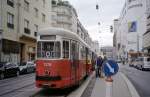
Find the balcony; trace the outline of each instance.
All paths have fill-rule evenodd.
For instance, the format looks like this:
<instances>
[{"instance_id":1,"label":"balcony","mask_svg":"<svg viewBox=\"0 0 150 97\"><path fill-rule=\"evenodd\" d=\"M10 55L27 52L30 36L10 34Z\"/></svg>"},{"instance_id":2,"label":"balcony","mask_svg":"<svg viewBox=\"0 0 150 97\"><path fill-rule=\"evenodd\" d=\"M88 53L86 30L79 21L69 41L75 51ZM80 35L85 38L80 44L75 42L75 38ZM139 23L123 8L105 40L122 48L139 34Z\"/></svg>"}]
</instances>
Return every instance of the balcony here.
<instances>
[{"instance_id":1,"label":"balcony","mask_svg":"<svg viewBox=\"0 0 150 97\"><path fill-rule=\"evenodd\" d=\"M57 12L57 15L61 16L63 16L61 15L66 16L70 18L72 17L72 13L68 12Z\"/></svg>"},{"instance_id":2,"label":"balcony","mask_svg":"<svg viewBox=\"0 0 150 97\"><path fill-rule=\"evenodd\" d=\"M7 22L7 27L13 29L14 29L14 24L8 23Z\"/></svg>"},{"instance_id":3,"label":"balcony","mask_svg":"<svg viewBox=\"0 0 150 97\"><path fill-rule=\"evenodd\" d=\"M72 25L72 20L66 19L58 19L57 22L59 24L65 24Z\"/></svg>"},{"instance_id":4,"label":"balcony","mask_svg":"<svg viewBox=\"0 0 150 97\"><path fill-rule=\"evenodd\" d=\"M26 28L24 28L24 33L28 34L32 34L31 33L30 29Z\"/></svg>"},{"instance_id":5,"label":"balcony","mask_svg":"<svg viewBox=\"0 0 150 97\"><path fill-rule=\"evenodd\" d=\"M37 32L34 32L34 36L37 37Z\"/></svg>"}]
</instances>

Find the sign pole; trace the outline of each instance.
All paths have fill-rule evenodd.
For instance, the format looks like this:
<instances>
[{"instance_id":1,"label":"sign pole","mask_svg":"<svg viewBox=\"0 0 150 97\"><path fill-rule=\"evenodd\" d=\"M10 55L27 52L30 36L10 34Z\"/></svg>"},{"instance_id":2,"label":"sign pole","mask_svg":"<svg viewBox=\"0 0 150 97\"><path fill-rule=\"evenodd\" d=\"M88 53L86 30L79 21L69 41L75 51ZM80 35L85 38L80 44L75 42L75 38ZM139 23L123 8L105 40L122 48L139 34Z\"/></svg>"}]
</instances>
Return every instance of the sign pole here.
<instances>
[{"instance_id":1,"label":"sign pole","mask_svg":"<svg viewBox=\"0 0 150 97\"><path fill-rule=\"evenodd\" d=\"M112 88L113 84L113 79L111 77L107 77L105 81L106 81L106 97L112 97L112 92L113 86Z\"/></svg>"},{"instance_id":2,"label":"sign pole","mask_svg":"<svg viewBox=\"0 0 150 97\"><path fill-rule=\"evenodd\" d=\"M118 71L119 67L117 63L113 60L107 60L103 65L103 71L106 77L105 81L106 83L106 97L112 97L113 95L112 91L113 89L113 81L112 76L116 74Z\"/></svg>"}]
</instances>

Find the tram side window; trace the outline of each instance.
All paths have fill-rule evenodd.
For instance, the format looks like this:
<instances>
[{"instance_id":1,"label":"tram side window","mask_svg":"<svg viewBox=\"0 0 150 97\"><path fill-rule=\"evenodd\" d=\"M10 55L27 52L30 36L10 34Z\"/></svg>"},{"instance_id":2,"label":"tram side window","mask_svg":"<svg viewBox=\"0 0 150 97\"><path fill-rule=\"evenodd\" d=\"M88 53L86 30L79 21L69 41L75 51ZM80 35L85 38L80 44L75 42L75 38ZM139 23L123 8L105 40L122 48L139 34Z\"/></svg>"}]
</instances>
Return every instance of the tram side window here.
<instances>
[{"instance_id":1,"label":"tram side window","mask_svg":"<svg viewBox=\"0 0 150 97\"><path fill-rule=\"evenodd\" d=\"M40 58L41 56L41 42L38 42L37 47L37 57Z\"/></svg>"},{"instance_id":2,"label":"tram side window","mask_svg":"<svg viewBox=\"0 0 150 97\"><path fill-rule=\"evenodd\" d=\"M69 58L69 41L63 41L63 58Z\"/></svg>"},{"instance_id":3,"label":"tram side window","mask_svg":"<svg viewBox=\"0 0 150 97\"><path fill-rule=\"evenodd\" d=\"M60 42L55 42L55 56L56 58L60 58L60 52L61 54L60 50L61 52Z\"/></svg>"},{"instance_id":4,"label":"tram side window","mask_svg":"<svg viewBox=\"0 0 150 97\"><path fill-rule=\"evenodd\" d=\"M85 59L86 56L85 51L85 47L83 45L80 49L81 57L83 59Z\"/></svg>"}]
</instances>

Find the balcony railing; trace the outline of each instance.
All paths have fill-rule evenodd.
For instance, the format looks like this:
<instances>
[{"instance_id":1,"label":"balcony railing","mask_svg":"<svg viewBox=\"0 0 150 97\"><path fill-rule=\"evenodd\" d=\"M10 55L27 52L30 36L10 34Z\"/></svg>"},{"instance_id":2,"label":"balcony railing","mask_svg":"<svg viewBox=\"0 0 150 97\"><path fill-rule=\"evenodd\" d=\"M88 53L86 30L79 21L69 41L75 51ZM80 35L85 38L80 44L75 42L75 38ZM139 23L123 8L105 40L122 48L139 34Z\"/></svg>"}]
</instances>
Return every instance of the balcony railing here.
<instances>
[{"instance_id":1,"label":"balcony railing","mask_svg":"<svg viewBox=\"0 0 150 97\"><path fill-rule=\"evenodd\" d=\"M31 34L30 29L26 28L24 28L24 33L29 34Z\"/></svg>"},{"instance_id":2,"label":"balcony railing","mask_svg":"<svg viewBox=\"0 0 150 97\"><path fill-rule=\"evenodd\" d=\"M14 29L14 24L8 23L7 22L7 27L13 29Z\"/></svg>"},{"instance_id":3,"label":"balcony railing","mask_svg":"<svg viewBox=\"0 0 150 97\"><path fill-rule=\"evenodd\" d=\"M34 36L36 37L37 36L37 32L34 32Z\"/></svg>"}]
</instances>

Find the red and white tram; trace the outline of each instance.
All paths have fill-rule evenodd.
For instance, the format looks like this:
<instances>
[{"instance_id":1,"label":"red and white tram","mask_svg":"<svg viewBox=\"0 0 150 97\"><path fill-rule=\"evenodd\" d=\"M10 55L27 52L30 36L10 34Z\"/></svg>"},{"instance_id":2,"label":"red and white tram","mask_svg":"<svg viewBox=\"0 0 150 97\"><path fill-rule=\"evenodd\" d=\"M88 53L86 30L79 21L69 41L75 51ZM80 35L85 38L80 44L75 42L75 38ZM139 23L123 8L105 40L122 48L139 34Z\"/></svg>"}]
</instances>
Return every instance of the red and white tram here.
<instances>
[{"instance_id":1,"label":"red and white tram","mask_svg":"<svg viewBox=\"0 0 150 97\"><path fill-rule=\"evenodd\" d=\"M79 84L84 78L92 72L92 62L94 58L95 54L91 51L89 46L76 34L67 30L66 30L59 28L48 28L39 31L37 39L37 52L36 71L36 86L42 88L46 88L44 87L51 88L64 88Z\"/></svg>"}]
</instances>

